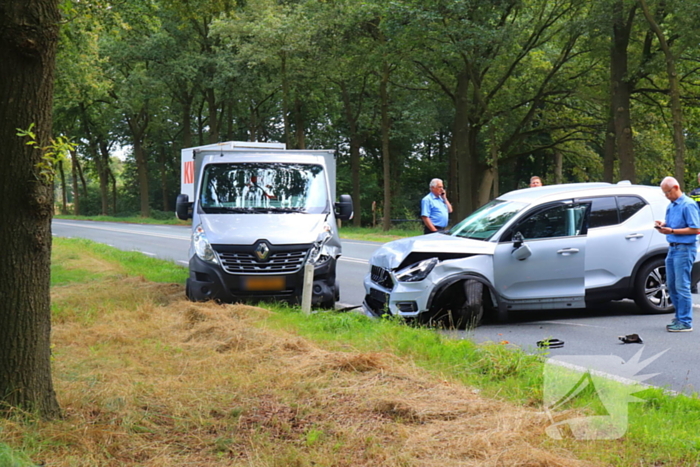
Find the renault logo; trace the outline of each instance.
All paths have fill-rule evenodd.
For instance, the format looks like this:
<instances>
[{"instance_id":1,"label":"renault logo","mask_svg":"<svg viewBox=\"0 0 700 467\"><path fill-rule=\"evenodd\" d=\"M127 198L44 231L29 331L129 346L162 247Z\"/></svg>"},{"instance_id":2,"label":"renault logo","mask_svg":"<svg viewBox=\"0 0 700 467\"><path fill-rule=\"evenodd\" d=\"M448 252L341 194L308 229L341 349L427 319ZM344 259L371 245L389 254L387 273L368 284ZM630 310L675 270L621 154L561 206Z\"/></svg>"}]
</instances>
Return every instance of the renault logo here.
<instances>
[{"instance_id":1,"label":"renault logo","mask_svg":"<svg viewBox=\"0 0 700 467\"><path fill-rule=\"evenodd\" d=\"M259 262L260 261L266 261L268 258L270 253L270 249L269 245L265 242L261 242L255 247L254 252Z\"/></svg>"}]
</instances>

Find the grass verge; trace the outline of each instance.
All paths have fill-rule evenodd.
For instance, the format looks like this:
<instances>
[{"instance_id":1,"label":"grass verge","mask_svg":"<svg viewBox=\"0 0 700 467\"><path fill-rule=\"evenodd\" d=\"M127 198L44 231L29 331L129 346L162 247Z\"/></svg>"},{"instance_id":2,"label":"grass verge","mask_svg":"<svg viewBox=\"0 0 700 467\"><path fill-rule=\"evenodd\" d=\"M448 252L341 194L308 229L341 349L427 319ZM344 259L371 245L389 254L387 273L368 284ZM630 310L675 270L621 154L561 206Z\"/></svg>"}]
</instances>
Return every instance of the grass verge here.
<instances>
[{"instance_id":1,"label":"grass verge","mask_svg":"<svg viewBox=\"0 0 700 467\"><path fill-rule=\"evenodd\" d=\"M543 359L500 344L479 345L390 320L372 320L354 313L301 314L296 308L276 306L259 307L186 302L183 297L184 268L86 241L55 239L52 275L54 385L65 414L63 420L43 421L21 413L0 422L0 466L44 466L375 466L578 466L589 465L632 466L686 466L699 464L700 404L691 397L670 397L659 390L646 390L643 403L630 404L628 431L621 439L589 441L548 439L543 430L552 422L542 410ZM583 393L576 403L555 414L557 420L602 413L594 393Z\"/></svg>"}]
</instances>

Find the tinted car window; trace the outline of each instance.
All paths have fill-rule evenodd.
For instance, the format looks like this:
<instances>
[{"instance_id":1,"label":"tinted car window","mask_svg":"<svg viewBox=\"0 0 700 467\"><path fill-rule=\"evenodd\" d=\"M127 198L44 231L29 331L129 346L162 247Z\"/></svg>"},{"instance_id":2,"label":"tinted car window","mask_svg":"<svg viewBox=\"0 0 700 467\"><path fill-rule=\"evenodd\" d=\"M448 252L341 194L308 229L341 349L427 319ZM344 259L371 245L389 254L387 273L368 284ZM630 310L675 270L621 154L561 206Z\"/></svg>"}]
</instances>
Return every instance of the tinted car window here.
<instances>
[{"instance_id":1,"label":"tinted car window","mask_svg":"<svg viewBox=\"0 0 700 467\"><path fill-rule=\"evenodd\" d=\"M524 220L516 229L523 235L524 239L534 239L567 236L567 206L557 206L537 213Z\"/></svg>"},{"instance_id":2,"label":"tinted car window","mask_svg":"<svg viewBox=\"0 0 700 467\"><path fill-rule=\"evenodd\" d=\"M586 201L591 201L591 211L589 221L589 228L594 228L618 224L620 221L618 215L617 205L614 197L602 197L600 198L592 198Z\"/></svg>"},{"instance_id":3,"label":"tinted car window","mask_svg":"<svg viewBox=\"0 0 700 467\"><path fill-rule=\"evenodd\" d=\"M622 223L631 217L645 206L646 204L643 200L637 197L633 196L619 196L617 198L619 209L621 221Z\"/></svg>"}]
</instances>

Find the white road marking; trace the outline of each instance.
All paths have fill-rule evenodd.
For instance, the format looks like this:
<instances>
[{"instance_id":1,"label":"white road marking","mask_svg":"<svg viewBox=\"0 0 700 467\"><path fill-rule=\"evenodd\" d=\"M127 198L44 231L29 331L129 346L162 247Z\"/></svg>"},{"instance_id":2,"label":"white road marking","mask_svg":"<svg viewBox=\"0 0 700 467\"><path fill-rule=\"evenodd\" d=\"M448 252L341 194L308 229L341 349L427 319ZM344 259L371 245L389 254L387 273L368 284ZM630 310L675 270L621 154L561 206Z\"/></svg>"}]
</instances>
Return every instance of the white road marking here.
<instances>
[{"instance_id":1,"label":"white road marking","mask_svg":"<svg viewBox=\"0 0 700 467\"><path fill-rule=\"evenodd\" d=\"M341 261L345 261L358 263L365 264L369 264L368 260L363 259L359 258L355 258L351 257L341 256L340 259Z\"/></svg>"},{"instance_id":2,"label":"white road marking","mask_svg":"<svg viewBox=\"0 0 700 467\"><path fill-rule=\"evenodd\" d=\"M599 326L587 324L577 323L566 322L556 321L542 321L539 323L558 325L566 325L580 327L587 327L596 328L607 329L607 327L603 326Z\"/></svg>"},{"instance_id":3,"label":"white road marking","mask_svg":"<svg viewBox=\"0 0 700 467\"><path fill-rule=\"evenodd\" d=\"M125 233L156 237L167 238L181 240L190 241L190 237L189 233L185 236L178 236L172 235L151 233L142 231L122 229L120 228L112 228L102 227L91 225L87 225L83 223L77 223L63 222L53 221L58 225L66 225L78 227L98 230L102 230L119 233Z\"/></svg>"}]
</instances>

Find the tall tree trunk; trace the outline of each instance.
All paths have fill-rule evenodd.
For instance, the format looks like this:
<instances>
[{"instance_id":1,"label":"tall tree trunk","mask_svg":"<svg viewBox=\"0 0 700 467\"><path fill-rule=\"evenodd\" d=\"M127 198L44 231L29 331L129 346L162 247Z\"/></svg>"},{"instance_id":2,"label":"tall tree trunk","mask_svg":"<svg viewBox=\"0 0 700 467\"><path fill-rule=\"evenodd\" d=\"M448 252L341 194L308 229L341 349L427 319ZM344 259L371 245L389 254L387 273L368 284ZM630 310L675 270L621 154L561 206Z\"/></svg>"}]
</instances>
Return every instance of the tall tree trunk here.
<instances>
[{"instance_id":1,"label":"tall tree trunk","mask_svg":"<svg viewBox=\"0 0 700 467\"><path fill-rule=\"evenodd\" d=\"M51 329L50 286L51 242L51 225L53 202L52 183L40 180L36 166L41 160L41 151L26 144L26 140L17 136L17 128L28 129L33 124L38 143L43 146L49 144L52 122L52 100L55 64L60 18L57 0L5 0L0 5L0 61L4 69L0 75L0 202L0 245L0 374L0 410L14 406L50 418L60 415L60 410L52 384L50 339Z\"/></svg>"},{"instance_id":2,"label":"tall tree trunk","mask_svg":"<svg viewBox=\"0 0 700 467\"><path fill-rule=\"evenodd\" d=\"M215 90L212 88L206 89L206 98L208 109L208 120L210 133L209 134L209 143L213 144L219 142L219 129L218 106L217 106Z\"/></svg>"},{"instance_id":3,"label":"tall tree trunk","mask_svg":"<svg viewBox=\"0 0 700 467\"><path fill-rule=\"evenodd\" d=\"M479 191L478 201L479 207L485 204L489 201L496 172L493 167L488 167L483 173L481 180Z\"/></svg>"},{"instance_id":4,"label":"tall tree trunk","mask_svg":"<svg viewBox=\"0 0 700 467\"><path fill-rule=\"evenodd\" d=\"M635 155L633 145L633 138L630 109L630 100L633 84L629 81L628 70L628 48L635 7L631 9L626 20L624 16L624 0L616 0L613 6L613 29L610 62L611 76L611 103L613 111L616 144L619 163L620 179L636 183Z\"/></svg>"},{"instance_id":5,"label":"tall tree trunk","mask_svg":"<svg viewBox=\"0 0 700 467\"><path fill-rule=\"evenodd\" d=\"M81 196L78 183L79 179L79 163L77 157L77 151L73 150L71 152L71 161L72 181L73 191L74 213L76 215L80 215L80 202Z\"/></svg>"},{"instance_id":6,"label":"tall tree trunk","mask_svg":"<svg viewBox=\"0 0 700 467\"><path fill-rule=\"evenodd\" d=\"M358 118L353 103L355 102L351 98L345 83L341 81L340 86L345 116L349 128L350 146L351 174L353 205L354 215L353 220L353 224L356 228L361 226L361 203L360 168L361 162L360 149L365 138L359 134ZM356 103L361 107L362 100Z\"/></svg>"},{"instance_id":7,"label":"tall tree trunk","mask_svg":"<svg viewBox=\"0 0 700 467\"><path fill-rule=\"evenodd\" d=\"M192 127L191 129L192 121L191 113L192 103L192 98L188 95L188 99L183 102L183 112L182 116L183 128L183 134L182 138L183 144L183 148L188 148L193 146Z\"/></svg>"},{"instance_id":8,"label":"tall tree trunk","mask_svg":"<svg viewBox=\"0 0 700 467\"><path fill-rule=\"evenodd\" d=\"M556 151L554 155L554 173L555 177L554 182L556 184L561 184L563 181L563 156L560 151Z\"/></svg>"},{"instance_id":9,"label":"tall tree trunk","mask_svg":"<svg viewBox=\"0 0 700 467\"><path fill-rule=\"evenodd\" d=\"M58 162L58 166L60 177L60 185L62 202L61 207L61 214L67 214L67 190L65 173L63 161Z\"/></svg>"},{"instance_id":10,"label":"tall tree trunk","mask_svg":"<svg viewBox=\"0 0 700 467\"><path fill-rule=\"evenodd\" d=\"M110 169L109 174L112 191L112 202L114 213L116 214L118 213L117 206L117 193L116 180L112 171Z\"/></svg>"},{"instance_id":11,"label":"tall tree trunk","mask_svg":"<svg viewBox=\"0 0 700 467\"><path fill-rule=\"evenodd\" d=\"M163 211L170 211L168 196L167 183L167 153L165 147L161 146L159 153L159 162L161 185L161 193L162 197Z\"/></svg>"},{"instance_id":12,"label":"tall tree trunk","mask_svg":"<svg viewBox=\"0 0 700 467\"><path fill-rule=\"evenodd\" d=\"M109 162L110 153L109 152L108 144L104 139L99 142L99 152L96 159L100 187L101 207L102 215L109 215L109 188L108 184Z\"/></svg>"},{"instance_id":13,"label":"tall tree trunk","mask_svg":"<svg viewBox=\"0 0 700 467\"><path fill-rule=\"evenodd\" d=\"M288 150L293 148L292 144L289 105L289 84L287 75L286 58L286 52L281 52L281 69L282 91L282 111L285 143Z\"/></svg>"},{"instance_id":14,"label":"tall tree trunk","mask_svg":"<svg viewBox=\"0 0 700 467\"><path fill-rule=\"evenodd\" d=\"M295 133L296 149L305 149L305 128L303 114L303 104L301 100L297 98L295 101L294 111L295 129Z\"/></svg>"},{"instance_id":15,"label":"tall tree trunk","mask_svg":"<svg viewBox=\"0 0 700 467\"><path fill-rule=\"evenodd\" d=\"M452 138L452 148L455 166L449 168L455 170L457 184L450 187L450 196L456 218L461 219L466 217L471 212L472 190L470 174L470 164L468 102L469 79L466 69L457 75L457 88L455 94L455 113ZM457 196L455 200L455 187Z\"/></svg>"},{"instance_id":16,"label":"tall tree trunk","mask_svg":"<svg viewBox=\"0 0 700 467\"><path fill-rule=\"evenodd\" d=\"M609 118L605 135L603 151L603 181L610 183L613 183L614 172L615 150L615 126L614 119L611 112L610 118Z\"/></svg>"},{"instance_id":17,"label":"tall tree trunk","mask_svg":"<svg viewBox=\"0 0 700 467\"><path fill-rule=\"evenodd\" d=\"M678 77L675 68L675 59L672 53L662 30L651 14L645 0L639 0L645 16L651 28L658 38L660 45L665 57L670 93L670 103L673 126L674 158L674 175L680 185L681 189L684 189L685 149L685 142L683 132L683 114L680 99L680 91L678 81Z\"/></svg>"},{"instance_id":18,"label":"tall tree trunk","mask_svg":"<svg viewBox=\"0 0 700 467\"><path fill-rule=\"evenodd\" d=\"M148 165L145 150L143 145L145 136L149 123L149 116L146 108L142 108L136 116L127 116L127 122L130 128L132 135L133 149L137 167L140 200L141 217L150 217L149 183L148 176Z\"/></svg>"},{"instance_id":19,"label":"tall tree trunk","mask_svg":"<svg viewBox=\"0 0 700 467\"><path fill-rule=\"evenodd\" d=\"M385 62L382 67L382 73L380 83L381 121L382 149L383 171L384 181L383 185L384 191L384 195L383 224L382 228L385 232L391 229L391 219L392 211L391 207L392 201L391 184L391 157L389 141L390 137L390 125L388 91L388 86L390 75L389 65Z\"/></svg>"}]
</instances>

